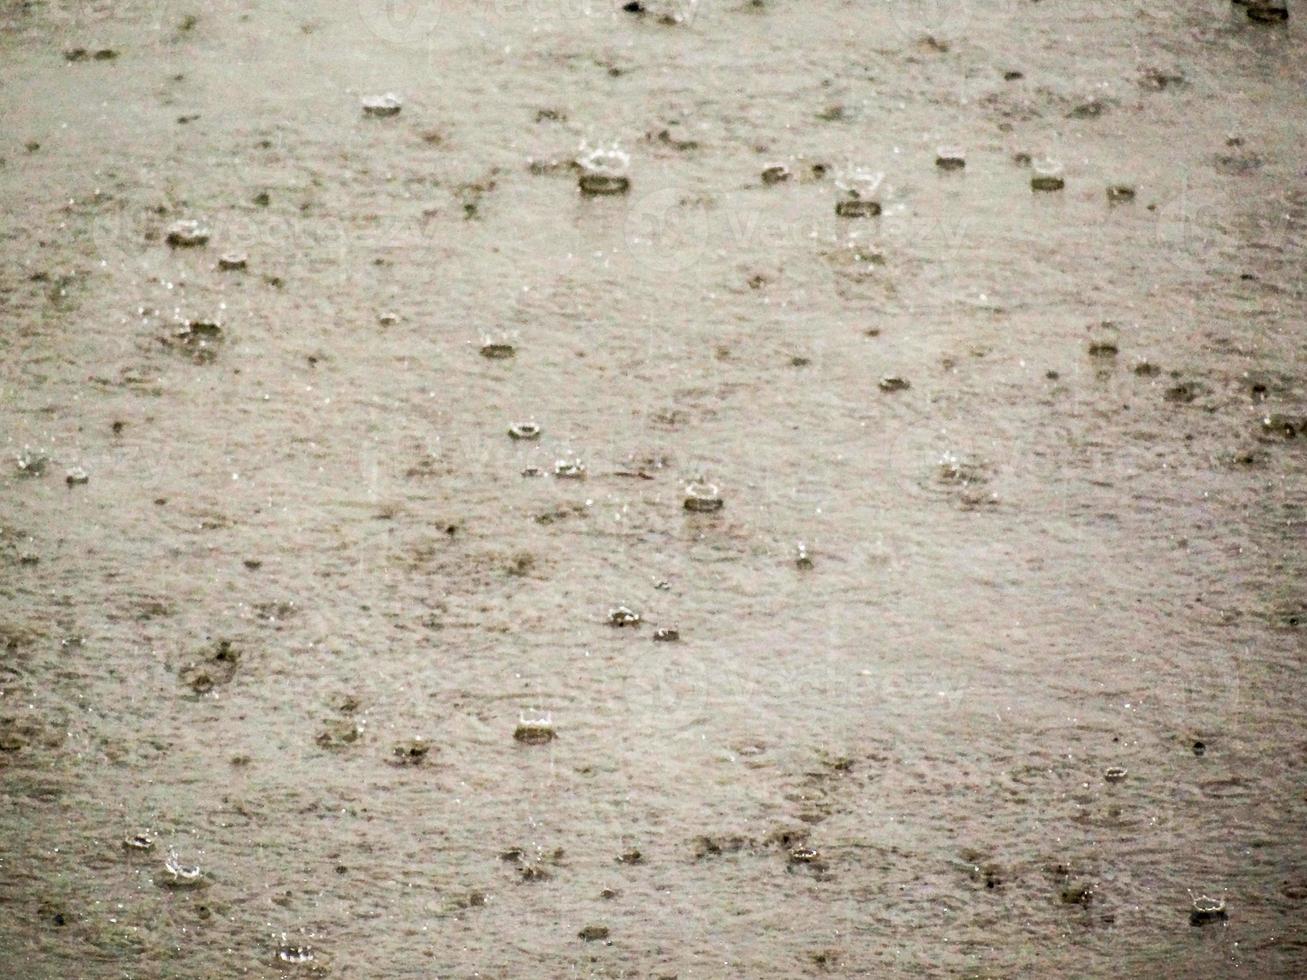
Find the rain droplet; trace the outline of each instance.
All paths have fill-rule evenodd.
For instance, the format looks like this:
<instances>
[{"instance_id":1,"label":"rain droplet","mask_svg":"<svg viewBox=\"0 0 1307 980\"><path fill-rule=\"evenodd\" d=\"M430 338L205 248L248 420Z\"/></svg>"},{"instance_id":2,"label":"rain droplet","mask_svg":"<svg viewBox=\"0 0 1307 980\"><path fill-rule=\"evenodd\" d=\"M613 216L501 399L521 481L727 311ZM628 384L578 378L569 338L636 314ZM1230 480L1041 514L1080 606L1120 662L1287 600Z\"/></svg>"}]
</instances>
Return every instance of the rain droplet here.
<instances>
[{"instance_id":1,"label":"rain droplet","mask_svg":"<svg viewBox=\"0 0 1307 980\"><path fill-rule=\"evenodd\" d=\"M699 481L688 484L685 489L684 510L703 513L719 511L723 508L724 502L716 485Z\"/></svg>"},{"instance_id":2,"label":"rain droplet","mask_svg":"<svg viewBox=\"0 0 1307 980\"><path fill-rule=\"evenodd\" d=\"M361 100L362 110L365 115L373 117L389 117L397 115L402 109L402 100L396 95L392 93L385 94L365 97Z\"/></svg>"},{"instance_id":3,"label":"rain droplet","mask_svg":"<svg viewBox=\"0 0 1307 980\"><path fill-rule=\"evenodd\" d=\"M177 221L170 225L166 235L166 243L173 248L191 247L198 247L207 244L211 233L209 228L197 220L186 219Z\"/></svg>"},{"instance_id":4,"label":"rain droplet","mask_svg":"<svg viewBox=\"0 0 1307 980\"><path fill-rule=\"evenodd\" d=\"M638 626L641 622L641 617L639 613L625 606L616 606L608 612L608 624L617 627Z\"/></svg>"},{"instance_id":5,"label":"rain droplet","mask_svg":"<svg viewBox=\"0 0 1307 980\"><path fill-rule=\"evenodd\" d=\"M514 739L520 743L532 745L543 744L550 742L556 737L556 732L551 716L547 713L529 715L525 714L519 715L519 720L514 732Z\"/></svg>"},{"instance_id":6,"label":"rain droplet","mask_svg":"<svg viewBox=\"0 0 1307 980\"><path fill-rule=\"evenodd\" d=\"M630 157L615 144L591 148L583 143L577 162L580 171L578 182L581 191L588 195L609 195L626 193L630 187L629 172Z\"/></svg>"},{"instance_id":7,"label":"rain droplet","mask_svg":"<svg viewBox=\"0 0 1307 980\"><path fill-rule=\"evenodd\" d=\"M1063 167L1061 163L1051 158L1045 158L1032 162L1031 188L1035 191L1058 191L1063 189L1065 184Z\"/></svg>"}]
</instances>

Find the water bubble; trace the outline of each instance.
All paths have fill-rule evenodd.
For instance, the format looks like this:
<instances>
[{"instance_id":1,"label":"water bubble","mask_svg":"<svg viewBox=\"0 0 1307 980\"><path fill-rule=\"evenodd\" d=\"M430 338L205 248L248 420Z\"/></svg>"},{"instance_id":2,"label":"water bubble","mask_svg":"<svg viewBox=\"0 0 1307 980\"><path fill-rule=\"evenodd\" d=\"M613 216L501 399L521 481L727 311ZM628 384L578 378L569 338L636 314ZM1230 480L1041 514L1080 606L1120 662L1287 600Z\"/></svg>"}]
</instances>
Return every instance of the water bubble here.
<instances>
[{"instance_id":1,"label":"water bubble","mask_svg":"<svg viewBox=\"0 0 1307 980\"><path fill-rule=\"evenodd\" d=\"M1062 886L1058 896L1062 903L1068 905L1080 905L1085 906L1089 905L1093 898L1094 892L1093 886L1084 882L1071 882Z\"/></svg>"},{"instance_id":2,"label":"water bubble","mask_svg":"<svg viewBox=\"0 0 1307 980\"><path fill-rule=\"evenodd\" d=\"M166 243L173 248L186 248L203 246L208 242L211 233L209 228L197 220L185 219L174 222L169 227L166 234Z\"/></svg>"},{"instance_id":3,"label":"water bubble","mask_svg":"<svg viewBox=\"0 0 1307 980\"><path fill-rule=\"evenodd\" d=\"M1088 354L1093 357L1104 358L1112 358L1118 354L1120 341L1120 329L1114 321L1103 321L1088 327L1091 336L1087 348Z\"/></svg>"},{"instance_id":4,"label":"water bubble","mask_svg":"<svg viewBox=\"0 0 1307 980\"><path fill-rule=\"evenodd\" d=\"M515 740L521 743L531 745L545 744L554 740L556 732L551 715L547 713L537 713L533 714L521 713L513 736Z\"/></svg>"},{"instance_id":5,"label":"water bubble","mask_svg":"<svg viewBox=\"0 0 1307 980\"><path fill-rule=\"evenodd\" d=\"M334 749L341 748L356 743L362 736L364 732L364 724L348 719L332 719L315 738L316 743L323 748Z\"/></svg>"},{"instance_id":6,"label":"water bubble","mask_svg":"<svg viewBox=\"0 0 1307 980\"><path fill-rule=\"evenodd\" d=\"M805 543L799 542L796 547L796 554L795 561L796 567L802 570L810 570L813 566L813 562L809 552Z\"/></svg>"},{"instance_id":7,"label":"water bubble","mask_svg":"<svg viewBox=\"0 0 1307 980\"><path fill-rule=\"evenodd\" d=\"M1195 382L1180 382L1164 390L1163 397L1165 401L1180 404L1189 404L1196 400L1202 392L1202 386Z\"/></svg>"},{"instance_id":8,"label":"water bubble","mask_svg":"<svg viewBox=\"0 0 1307 980\"><path fill-rule=\"evenodd\" d=\"M213 339L221 335L222 331L221 325L217 320L201 319L193 319L186 323L183 328L184 332L191 336L204 339Z\"/></svg>"},{"instance_id":9,"label":"water bubble","mask_svg":"<svg viewBox=\"0 0 1307 980\"><path fill-rule=\"evenodd\" d=\"M429 752L431 746L425 739L418 737L407 741L396 744L393 748L393 756L396 764L406 766L414 766L422 764Z\"/></svg>"},{"instance_id":10,"label":"water bubble","mask_svg":"<svg viewBox=\"0 0 1307 980\"><path fill-rule=\"evenodd\" d=\"M583 144L576 162L580 169L578 181L581 191L589 195L605 195L626 193L630 187L629 172L630 156L615 144L598 146L591 148Z\"/></svg>"},{"instance_id":11,"label":"water bubble","mask_svg":"<svg viewBox=\"0 0 1307 980\"><path fill-rule=\"evenodd\" d=\"M40 450L26 447L15 456L15 464L20 476L31 477L38 477L43 475L49 462L48 454Z\"/></svg>"},{"instance_id":12,"label":"water bubble","mask_svg":"<svg viewBox=\"0 0 1307 980\"><path fill-rule=\"evenodd\" d=\"M1161 368L1157 365L1146 360L1143 360L1136 363L1133 368L1133 372L1138 376L1143 377L1155 377L1161 373Z\"/></svg>"},{"instance_id":13,"label":"water bubble","mask_svg":"<svg viewBox=\"0 0 1307 980\"><path fill-rule=\"evenodd\" d=\"M276 957L279 962L295 965L308 964L314 960L314 953L310 947L303 945L283 945L277 950Z\"/></svg>"},{"instance_id":14,"label":"water bubble","mask_svg":"<svg viewBox=\"0 0 1307 980\"><path fill-rule=\"evenodd\" d=\"M951 486L960 486L964 487L988 483L991 477L991 466L982 461L965 457L949 450L941 455L936 472L939 482Z\"/></svg>"},{"instance_id":15,"label":"water bubble","mask_svg":"<svg viewBox=\"0 0 1307 980\"><path fill-rule=\"evenodd\" d=\"M945 171L956 171L964 169L966 165L965 154L961 147L951 146L940 146L937 150L935 163L938 168Z\"/></svg>"},{"instance_id":16,"label":"water bubble","mask_svg":"<svg viewBox=\"0 0 1307 980\"><path fill-rule=\"evenodd\" d=\"M241 658L241 652L233 646L229 640L223 639L218 641L213 651L198 662L187 665L178 672L179 680L187 685L197 694L204 694L219 685L229 683L234 677Z\"/></svg>"},{"instance_id":17,"label":"water bubble","mask_svg":"<svg viewBox=\"0 0 1307 980\"><path fill-rule=\"evenodd\" d=\"M163 873L155 882L165 887L182 889L195 888L204 883L203 872L199 865L190 866L182 864L175 850L170 849L164 863Z\"/></svg>"},{"instance_id":18,"label":"water bubble","mask_svg":"<svg viewBox=\"0 0 1307 980\"><path fill-rule=\"evenodd\" d=\"M815 849L808 847L793 847L788 853L788 859L791 864L798 864L803 865L817 863L820 859L820 853Z\"/></svg>"},{"instance_id":19,"label":"water bubble","mask_svg":"<svg viewBox=\"0 0 1307 980\"><path fill-rule=\"evenodd\" d=\"M160 339L164 345L188 356L197 364L211 363L216 357L224 338L222 326L218 321L209 319L195 319L183 322L176 326L171 333Z\"/></svg>"},{"instance_id":20,"label":"water bubble","mask_svg":"<svg viewBox=\"0 0 1307 980\"><path fill-rule=\"evenodd\" d=\"M398 96L392 93L386 93L381 95L364 97L361 101L362 110L365 115L380 118L395 116L401 111L402 101Z\"/></svg>"},{"instance_id":21,"label":"water bubble","mask_svg":"<svg viewBox=\"0 0 1307 980\"><path fill-rule=\"evenodd\" d=\"M539 425L531 422L512 424L508 429L508 433L512 439L529 441L538 439L541 433L541 429Z\"/></svg>"},{"instance_id":22,"label":"water bubble","mask_svg":"<svg viewBox=\"0 0 1307 980\"><path fill-rule=\"evenodd\" d=\"M554 472L555 478L566 479L584 479L587 473L587 469L584 463L577 459L560 459L555 462Z\"/></svg>"},{"instance_id":23,"label":"water bubble","mask_svg":"<svg viewBox=\"0 0 1307 980\"><path fill-rule=\"evenodd\" d=\"M1275 438L1287 440L1295 439L1300 435L1307 434L1307 416L1292 416L1280 413L1270 413L1260 418L1260 432L1263 438Z\"/></svg>"},{"instance_id":24,"label":"water bubble","mask_svg":"<svg viewBox=\"0 0 1307 980\"><path fill-rule=\"evenodd\" d=\"M609 611L607 620L610 625L617 627L639 626L641 622L640 614L626 606L617 606Z\"/></svg>"},{"instance_id":25,"label":"water bubble","mask_svg":"<svg viewBox=\"0 0 1307 980\"><path fill-rule=\"evenodd\" d=\"M684 509L693 512L705 513L718 511L723 508L724 502L716 485L696 480L685 487Z\"/></svg>"},{"instance_id":26,"label":"water bubble","mask_svg":"<svg viewBox=\"0 0 1307 980\"><path fill-rule=\"evenodd\" d=\"M1205 895L1200 895L1192 898L1190 914L1189 918L1191 925L1200 926L1211 923L1227 920L1226 904L1224 899L1212 897Z\"/></svg>"},{"instance_id":27,"label":"water bubble","mask_svg":"<svg viewBox=\"0 0 1307 980\"><path fill-rule=\"evenodd\" d=\"M1050 157L1032 161L1032 168L1031 187L1033 191L1058 191L1063 189L1065 185L1063 165Z\"/></svg>"}]
</instances>

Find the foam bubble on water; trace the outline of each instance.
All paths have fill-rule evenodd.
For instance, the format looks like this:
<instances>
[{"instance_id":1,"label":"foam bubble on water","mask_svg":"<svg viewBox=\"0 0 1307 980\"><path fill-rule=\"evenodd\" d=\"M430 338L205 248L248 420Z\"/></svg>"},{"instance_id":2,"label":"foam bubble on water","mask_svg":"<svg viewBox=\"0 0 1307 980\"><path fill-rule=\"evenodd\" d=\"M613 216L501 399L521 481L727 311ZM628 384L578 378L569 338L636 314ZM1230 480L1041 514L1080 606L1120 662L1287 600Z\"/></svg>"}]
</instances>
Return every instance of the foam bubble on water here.
<instances>
[{"instance_id":1,"label":"foam bubble on water","mask_svg":"<svg viewBox=\"0 0 1307 980\"><path fill-rule=\"evenodd\" d=\"M294 965L308 964L314 960L314 954L311 948L305 945L285 943L278 948L277 959L281 962Z\"/></svg>"},{"instance_id":2,"label":"foam bubble on water","mask_svg":"<svg viewBox=\"0 0 1307 980\"><path fill-rule=\"evenodd\" d=\"M551 713L543 711L521 711L519 715L519 719L514 732L514 739L520 743L529 744L543 744L551 741L556 737L556 733Z\"/></svg>"},{"instance_id":3,"label":"foam bubble on water","mask_svg":"<svg viewBox=\"0 0 1307 980\"><path fill-rule=\"evenodd\" d=\"M184 248L197 247L207 244L211 235L210 229L199 220L189 219L174 221L169 227L164 240L170 246L176 248Z\"/></svg>"},{"instance_id":4,"label":"foam bubble on water","mask_svg":"<svg viewBox=\"0 0 1307 980\"><path fill-rule=\"evenodd\" d=\"M630 164L630 156L617 143L601 144L592 147L583 141L576 161L584 172L611 177L627 176Z\"/></svg>"},{"instance_id":5,"label":"foam bubble on water","mask_svg":"<svg viewBox=\"0 0 1307 980\"><path fill-rule=\"evenodd\" d=\"M692 481L686 485L683 505L685 510L695 512L714 512L722 509L724 502L718 487L700 478Z\"/></svg>"},{"instance_id":6,"label":"foam bubble on water","mask_svg":"<svg viewBox=\"0 0 1307 980\"><path fill-rule=\"evenodd\" d=\"M42 450L26 447L15 456L15 464L20 475L27 476L42 476L49 462L49 456Z\"/></svg>"},{"instance_id":7,"label":"foam bubble on water","mask_svg":"<svg viewBox=\"0 0 1307 980\"><path fill-rule=\"evenodd\" d=\"M1064 168L1060 161L1051 157L1045 157L1031 161L1032 171L1031 186L1034 191L1048 191L1061 190L1065 184Z\"/></svg>"},{"instance_id":8,"label":"foam bubble on water","mask_svg":"<svg viewBox=\"0 0 1307 980\"><path fill-rule=\"evenodd\" d=\"M1217 897L1201 894L1196 896L1190 891L1191 901L1190 922L1194 927L1216 922L1223 922L1227 919L1226 902L1224 897Z\"/></svg>"},{"instance_id":9,"label":"foam bubble on water","mask_svg":"<svg viewBox=\"0 0 1307 980\"><path fill-rule=\"evenodd\" d=\"M580 172L578 182L580 190L587 195L595 196L624 194L631 188L628 173L631 158L615 144L590 147L583 143L576 161Z\"/></svg>"},{"instance_id":10,"label":"foam bubble on water","mask_svg":"<svg viewBox=\"0 0 1307 980\"><path fill-rule=\"evenodd\" d=\"M402 99L391 91L383 94L363 97L361 101L362 110L365 115L376 117L387 117L397 115L402 107Z\"/></svg>"},{"instance_id":11,"label":"foam bubble on water","mask_svg":"<svg viewBox=\"0 0 1307 980\"><path fill-rule=\"evenodd\" d=\"M942 170L951 171L964 169L966 165L965 151L961 147L953 145L942 145L937 148L935 165Z\"/></svg>"},{"instance_id":12,"label":"foam bubble on water","mask_svg":"<svg viewBox=\"0 0 1307 980\"><path fill-rule=\"evenodd\" d=\"M619 605L610 610L607 618L609 624L617 627L638 626L641 622L642 617L639 613L624 605Z\"/></svg>"},{"instance_id":13,"label":"foam bubble on water","mask_svg":"<svg viewBox=\"0 0 1307 980\"><path fill-rule=\"evenodd\" d=\"M186 888L198 886L203 880L203 873L200 865L186 865L182 863L175 849L170 848L164 863L164 873L159 882L165 886L179 888Z\"/></svg>"},{"instance_id":14,"label":"foam bubble on water","mask_svg":"<svg viewBox=\"0 0 1307 980\"><path fill-rule=\"evenodd\" d=\"M555 476L560 479L584 479L587 474L587 466L580 460L573 457L566 457L556 460L554 468Z\"/></svg>"}]
</instances>

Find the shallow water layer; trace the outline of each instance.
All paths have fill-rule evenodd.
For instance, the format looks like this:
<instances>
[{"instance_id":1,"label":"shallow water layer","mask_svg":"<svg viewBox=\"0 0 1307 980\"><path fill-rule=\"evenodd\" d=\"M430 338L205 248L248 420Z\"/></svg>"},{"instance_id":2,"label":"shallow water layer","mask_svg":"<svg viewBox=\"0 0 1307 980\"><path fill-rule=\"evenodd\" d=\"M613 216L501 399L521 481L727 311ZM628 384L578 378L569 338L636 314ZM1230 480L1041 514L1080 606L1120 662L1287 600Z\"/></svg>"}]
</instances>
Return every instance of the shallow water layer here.
<instances>
[{"instance_id":1,"label":"shallow water layer","mask_svg":"<svg viewBox=\"0 0 1307 980\"><path fill-rule=\"evenodd\" d=\"M0 366L0 958L10 976L712 977L1037 975L1295 976L1307 968L1303 706L1307 341L1303 284L1307 51L1301 23L1259 24L1231 3L704 1L629 13L597 0L106 3L51 2L0 7ZM616 144L631 157L623 193L580 193L579 148ZM880 216L839 218L840 184L858 173ZM1032 191L1033 163L1058 162L1061 190ZM1225 917L1190 925L1194 897L1223 898ZM714 485L722 507L686 506L689 485ZM966 164L936 166L943 146Z\"/></svg>"}]
</instances>

